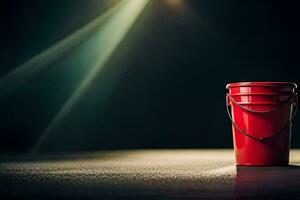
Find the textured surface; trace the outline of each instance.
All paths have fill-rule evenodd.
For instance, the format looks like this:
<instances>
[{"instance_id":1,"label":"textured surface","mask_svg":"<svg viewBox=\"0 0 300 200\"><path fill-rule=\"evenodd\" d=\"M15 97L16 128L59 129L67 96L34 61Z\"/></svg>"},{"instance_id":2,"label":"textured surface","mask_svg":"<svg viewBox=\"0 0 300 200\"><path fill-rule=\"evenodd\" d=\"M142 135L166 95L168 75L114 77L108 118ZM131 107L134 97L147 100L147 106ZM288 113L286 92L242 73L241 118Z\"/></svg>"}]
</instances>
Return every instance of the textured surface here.
<instances>
[{"instance_id":1,"label":"textured surface","mask_svg":"<svg viewBox=\"0 0 300 200\"><path fill-rule=\"evenodd\" d=\"M229 198L269 198L300 195L300 166L300 150L292 150L291 155L291 167L266 167L260 168L234 167L233 152L230 150L136 150L134 151L114 151L59 155L53 156L39 156L23 158L6 158L2 157L0 165L0 195L8 197L41 197L54 198L58 197L71 198L109 198L162 198L195 199L199 197L224 199Z\"/></svg>"}]
</instances>

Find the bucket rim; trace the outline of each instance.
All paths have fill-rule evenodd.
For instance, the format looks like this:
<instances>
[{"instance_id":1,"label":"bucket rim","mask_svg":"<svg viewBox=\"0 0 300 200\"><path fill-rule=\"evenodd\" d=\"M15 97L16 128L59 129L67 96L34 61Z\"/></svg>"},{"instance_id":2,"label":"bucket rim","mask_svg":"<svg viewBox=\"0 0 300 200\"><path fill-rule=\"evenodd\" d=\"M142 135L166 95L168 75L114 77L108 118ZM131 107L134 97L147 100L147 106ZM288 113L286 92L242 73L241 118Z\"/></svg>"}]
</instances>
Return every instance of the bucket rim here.
<instances>
[{"instance_id":1,"label":"bucket rim","mask_svg":"<svg viewBox=\"0 0 300 200\"><path fill-rule=\"evenodd\" d=\"M226 85L226 89L232 88L235 87L255 87L259 86L264 87L277 87L275 86L284 87L297 88L297 84L296 83L286 82L233 82L235 83L230 83Z\"/></svg>"},{"instance_id":2,"label":"bucket rim","mask_svg":"<svg viewBox=\"0 0 300 200\"><path fill-rule=\"evenodd\" d=\"M291 93L285 92L283 93L235 93L231 94L233 93L228 93L228 95L233 96L294 96L298 94L296 93Z\"/></svg>"},{"instance_id":3,"label":"bucket rim","mask_svg":"<svg viewBox=\"0 0 300 200\"><path fill-rule=\"evenodd\" d=\"M241 102L237 101L237 104L242 105L247 105L251 106L260 105L281 105L284 103L280 102Z\"/></svg>"}]
</instances>

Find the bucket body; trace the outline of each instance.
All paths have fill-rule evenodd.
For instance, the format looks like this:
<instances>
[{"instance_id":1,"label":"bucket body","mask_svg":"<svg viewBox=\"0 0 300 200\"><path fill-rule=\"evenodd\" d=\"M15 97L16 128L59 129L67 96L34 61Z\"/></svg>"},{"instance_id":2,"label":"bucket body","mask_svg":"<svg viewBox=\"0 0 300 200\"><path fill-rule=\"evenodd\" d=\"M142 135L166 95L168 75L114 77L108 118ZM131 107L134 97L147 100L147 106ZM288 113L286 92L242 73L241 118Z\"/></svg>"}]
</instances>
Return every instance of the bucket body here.
<instances>
[{"instance_id":1,"label":"bucket body","mask_svg":"<svg viewBox=\"0 0 300 200\"><path fill-rule=\"evenodd\" d=\"M290 140L291 136L292 119L294 116L294 106L297 105L297 95L295 91L297 85L295 84L283 82L243 82L228 84L226 87L229 91L226 96L227 100L227 108L229 116L232 121L232 128L236 165L261 166L269 166L288 165L289 161Z\"/></svg>"}]
</instances>

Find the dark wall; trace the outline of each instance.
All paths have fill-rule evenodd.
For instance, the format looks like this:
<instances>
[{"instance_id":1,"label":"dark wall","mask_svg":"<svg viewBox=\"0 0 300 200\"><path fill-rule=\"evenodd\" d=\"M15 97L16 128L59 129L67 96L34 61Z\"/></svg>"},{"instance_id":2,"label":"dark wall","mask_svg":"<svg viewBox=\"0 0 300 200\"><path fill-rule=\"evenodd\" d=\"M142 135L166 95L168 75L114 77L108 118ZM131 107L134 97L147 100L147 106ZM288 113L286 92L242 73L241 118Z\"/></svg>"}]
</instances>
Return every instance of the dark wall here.
<instances>
[{"instance_id":1,"label":"dark wall","mask_svg":"<svg viewBox=\"0 0 300 200\"><path fill-rule=\"evenodd\" d=\"M299 16L297 3L278 1L200 1L196 0L184 1L176 1L168 5L168 1L151 1L106 65L103 71L86 91L83 97L61 124L51 132L42 146L43 150L76 150L130 148L181 148L232 147L231 125L225 113L225 85L230 82L247 81L282 81L299 82L299 60L298 56L299 38ZM33 56L84 25L112 6L117 1L70 1L5 1L1 7L1 39L0 76L4 75ZM51 69L25 82L7 95L2 96L1 103L0 148L2 152L22 152L30 149L62 105L75 88L77 79L69 83L64 75L69 74L74 77L81 76L55 61ZM292 147L300 147L300 117L295 118L292 142ZM111 91L103 104L103 95L107 82L113 82ZM72 59L72 54L66 56Z\"/></svg>"}]
</instances>

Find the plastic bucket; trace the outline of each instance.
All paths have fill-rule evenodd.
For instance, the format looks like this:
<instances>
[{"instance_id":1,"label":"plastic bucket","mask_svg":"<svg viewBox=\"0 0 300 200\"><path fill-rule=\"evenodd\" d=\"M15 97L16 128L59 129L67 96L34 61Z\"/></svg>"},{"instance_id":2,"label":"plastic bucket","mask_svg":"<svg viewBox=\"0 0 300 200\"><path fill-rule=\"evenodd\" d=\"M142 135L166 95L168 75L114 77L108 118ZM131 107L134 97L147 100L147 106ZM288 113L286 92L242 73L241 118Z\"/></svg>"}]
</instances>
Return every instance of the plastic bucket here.
<instances>
[{"instance_id":1,"label":"plastic bucket","mask_svg":"<svg viewBox=\"0 0 300 200\"><path fill-rule=\"evenodd\" d=\"M289 155L291 131L292 121L295 116L298 104L298 99L296 91L297 85L293 83L281 82L242 82L229 84L225 87L229 90L226 96L227 111L232 123L232 128L236 165L259 166L263 166L288 165L289 161Z\"/></svg>"}]
</instances>

